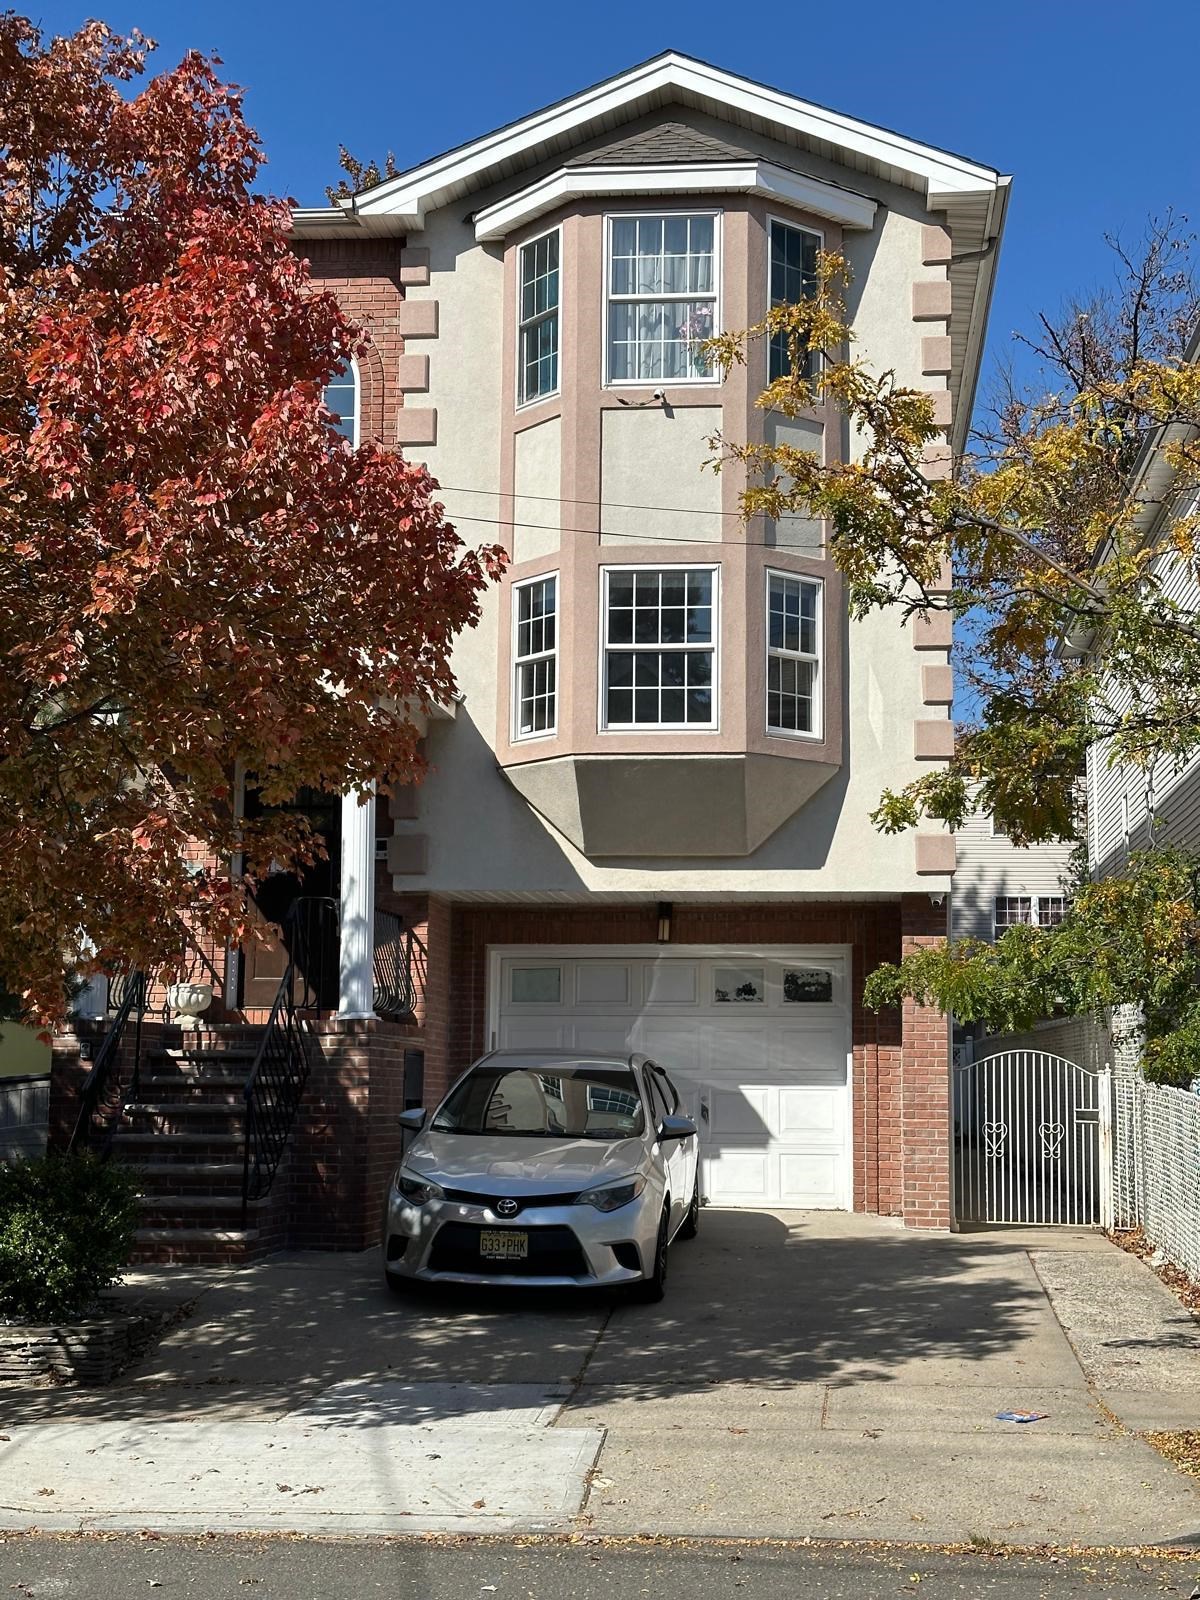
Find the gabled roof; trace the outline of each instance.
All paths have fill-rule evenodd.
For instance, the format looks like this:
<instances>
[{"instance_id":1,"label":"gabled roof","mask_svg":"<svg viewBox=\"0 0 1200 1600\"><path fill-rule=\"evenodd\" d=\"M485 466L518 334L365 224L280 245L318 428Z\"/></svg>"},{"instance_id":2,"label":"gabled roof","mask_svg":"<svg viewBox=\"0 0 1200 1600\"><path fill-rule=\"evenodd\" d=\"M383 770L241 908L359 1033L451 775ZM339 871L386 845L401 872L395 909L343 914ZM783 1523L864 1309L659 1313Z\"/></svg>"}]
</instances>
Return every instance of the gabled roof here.
<instances>
[{"instance_id":1,"label":"gabled roof","mask_svg":"<svg viewBox=\"0 0 1200 1600\"><path fill-rule=\"evenodd\" d=\"M508 183L511 191L524 189L536 175L544 188L547 174L566 173L563 194L577 192L582 167L607 174L606 193L627 192L613 175L634 167L675 167L696 174L690 193L717 182L719 166L730 168L728 188L788 194L851 227L870 227L873 202L808 171L808 157L913 190L930 211L947 213L957 257L950 267L953 302L951 333L957 436L969 416L1009 181L995 169L728 72L681 52L667 51L624 72L384 180L332 207L296 209L292 221L297 238L362 237L364 233L407 236L420 231L428 213ZM654 133L631 137L627 125L670 107L696 111L720 121L731 133L719 139L667 119ZM733 136L737 128L795 150L794 162L769 165ZM741 163L764 169L740 177L732 169Z\"/></svg>"}]
</instances>

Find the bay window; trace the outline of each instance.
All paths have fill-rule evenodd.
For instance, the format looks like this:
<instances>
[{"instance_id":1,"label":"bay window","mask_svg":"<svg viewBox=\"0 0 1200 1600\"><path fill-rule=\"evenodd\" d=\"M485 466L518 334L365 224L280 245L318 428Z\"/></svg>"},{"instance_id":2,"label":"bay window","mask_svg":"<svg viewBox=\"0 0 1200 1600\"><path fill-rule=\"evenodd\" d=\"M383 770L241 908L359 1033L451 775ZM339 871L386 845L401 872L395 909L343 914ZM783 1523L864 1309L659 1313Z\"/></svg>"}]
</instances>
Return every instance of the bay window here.
<instances>
[{"instance_id":1,"label":"bay window","mask_svg":"<svg viewBox=\"0 0 1200 1600\"><path fill-rule=\"evenodd\" d=\"M769 302L772 307L782 304L795 304L815 293L817 278L817 257L822 245L820 235L774 218L769 223ZM769 340L768 377L771 383L792 373L787 333L778 331ZM814 356L809 351L801 377L812 378Z\"/></svg>"},{"instance_id":2,"label":"bay window","mask_svg":"<svg viewBox=\"0 0 1200 1600\"><path fill-rule=\"evenodd\" d=\"M716 727L717 568L607 569L604 573L604 622L603 725L607 728L703 729Z\"/></svg>"},{"instance_id":3,"label":"bay window","mask_svg":"<svg viewBox=\"0 0 1200 1600\"><path fill-rule=\"evenodd\" d=\"M714 381L713 367L698 346L717 330L717 216L710 214L616 215L608 219L607 380L611 384Z\"/></svg>"},{"instance_id":4,"label":"bay window","mask_svg":"<svg viewBox=\"0 0 1200 1600\"><path fill-rule=\"evenodd\" d=\"M553 734L557 727L557 576L548 576L521 583L514 588L514 706L513 732L515 740Z\"/></svg>"},{"instance_id":5,"label":"bay window","mask_svg":"<svg viewBox=\"0 0 1200 1600\"><path fill-rule=\"evenodd\" d=\"M819 690L821 583L782 572L767 572L767 730L771 733L815 735L820 733Z\"/></svg>"},{"instance_id":6,"label":"bay window","mask_svg":"<svg viewBox=\"0 0 1200 1600\"><path fill-rule=\"evenodd\" d=\"M560 234L557 229L522 246L519 253L519 297L518 404L524 404L556 393L559 385Z\"/></svg>"}]
</instances>

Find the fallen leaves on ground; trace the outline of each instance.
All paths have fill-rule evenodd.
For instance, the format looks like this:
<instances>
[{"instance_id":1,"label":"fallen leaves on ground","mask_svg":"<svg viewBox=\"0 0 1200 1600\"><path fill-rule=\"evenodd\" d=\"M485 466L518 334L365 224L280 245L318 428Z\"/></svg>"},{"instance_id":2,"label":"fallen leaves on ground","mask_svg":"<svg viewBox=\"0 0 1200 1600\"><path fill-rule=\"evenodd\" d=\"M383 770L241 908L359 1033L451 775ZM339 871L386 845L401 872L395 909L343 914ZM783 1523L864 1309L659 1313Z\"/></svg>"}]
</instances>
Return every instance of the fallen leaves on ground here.
<instances>
[{"instance_id":1,"label":"fallen leaves on ground","mask_svg":"<svg viewBox=\"0 0 1200 1600\"><path fill-rule=\"evenodd\" d=\"M1154 1448L1180 1470L1200 1479L1200 1429L1146 1433L1145 1438Z\"/></svg>"}]
</instances>

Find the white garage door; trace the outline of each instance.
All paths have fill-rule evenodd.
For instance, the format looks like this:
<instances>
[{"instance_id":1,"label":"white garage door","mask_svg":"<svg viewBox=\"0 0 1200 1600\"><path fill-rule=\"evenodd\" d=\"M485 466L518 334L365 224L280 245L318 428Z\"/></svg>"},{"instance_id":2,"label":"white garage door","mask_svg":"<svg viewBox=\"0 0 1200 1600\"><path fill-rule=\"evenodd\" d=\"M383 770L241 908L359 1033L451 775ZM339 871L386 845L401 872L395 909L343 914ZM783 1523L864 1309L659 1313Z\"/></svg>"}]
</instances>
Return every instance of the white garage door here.
<instances>
[{"instance_id":1,"label":"white garage door","mask_svg":"<svg viewBox=\"0 0 1200 1600\"><path fill-rule=\"evenodd\" d=\"M644 1052L668 1070L702 1133L702 1188L710 1203L733 1206L850 1208L851 1198L849 1087L849 952L842 947L660 953L651 949L580 954L577 950L494 951L491 966L492 1039L501 1048L555 1048Z\"/></svg>"}]
</instances>

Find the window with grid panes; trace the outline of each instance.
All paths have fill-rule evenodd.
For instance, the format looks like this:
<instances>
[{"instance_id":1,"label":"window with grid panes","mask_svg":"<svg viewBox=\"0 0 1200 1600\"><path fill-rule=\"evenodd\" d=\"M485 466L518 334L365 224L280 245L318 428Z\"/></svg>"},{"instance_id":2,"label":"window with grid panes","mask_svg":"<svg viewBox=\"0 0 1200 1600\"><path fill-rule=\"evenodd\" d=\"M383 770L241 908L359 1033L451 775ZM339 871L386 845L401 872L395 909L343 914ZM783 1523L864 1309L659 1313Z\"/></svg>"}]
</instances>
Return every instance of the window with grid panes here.
<instances>
[{"instance_id":1,"label":"window with grid panes","mask_svg":"<svg viewBox=\"0 0 1200 1600\"><path fill-rule=\"evenodd\" d=\"M515 622L514 683L514 736L520 738L553 733L556 727L557 631L557 578L553 576L522 583L514 589Z\"/></svg>"},{"instance_id":2,"label":"window with grid panes","mask_svg":"<svg viewBox=\"0 0 1200 1600\"><path fill-rule=\"evenodd\" d=\"M344 360L322 392L322 403L331 414L330 425L354 447L358 442L358 373L353 361Z\"/></svg>"},{"instance_id":3,"label":"window with grid panes","mask_svg":"<svg viewBox=\"0 0 1200 1600\"><path fill-rule=\"evenodd\" d=\"M559 299L560 233L556 230L522 246L520 252L519 385L518 403L522 404L554 394L559 388Z\"/></svg>"},{"instance_id":4,"label":"window with grid panes","mask_svg":"<svg viewBox=\"0 0 1200 1600\"><path fill-rule=\"evenodd\" d=\"M608 382L613 383L711 380L715 375L699 345L717 330L716 263L716 218L712 215L642 215L609 218L608 349Z\"/></svg>"},{"instance_id":5,"label":"window with grid panes","mask_svg":"<svg viewBox=\"0 0 1200 1600\"><path fill-rule=\"evenodd\" d=\"M819 732L820 719L818 697L821 583L777 572L767 572L767 727L769 732L813 734Z\"/></svg>"},{"instance_id":6,"label":"window with grid panes","mask_svg":"<svg viewBox=\"0 0 1200 1600\"><path fill-rule=\"evenodd\" d=\"M609 569L605 574L604 723L609 728L626 726L668 728L716 726L716 571L709 568Z\"/></svg>"},{"instance_id":7,"label":"window with grid panes","mask_svg":"<svg viewBox=\"0 0 1200 1600\"><path fill-rule=\"evenodd\" d=\"M999 937L1007 928L1022 924L1048 928L1058 926L1064 920L1069 904L1067 897L1056 894L1048 895L1000 896L995 898L994 917L994 936Z\"/></svg>"},{"instance_id":8,"label":"window with grid panes","mask_svg":"<svg viewBox=\"0 0 1200 1600\"><path fill-rule=\"evenodd\" d=\"M816 234L773 218L770 223L769 252L769 292L771 305L794 304L814 294L816 287L817 256L821 246L821 238ZM787 334L780 332L773 335L769 343L769 382L791 374ZM811 378L814 368L814 358L811 352L806 354L802 377Z\"/></svg>"}]
</instances>

